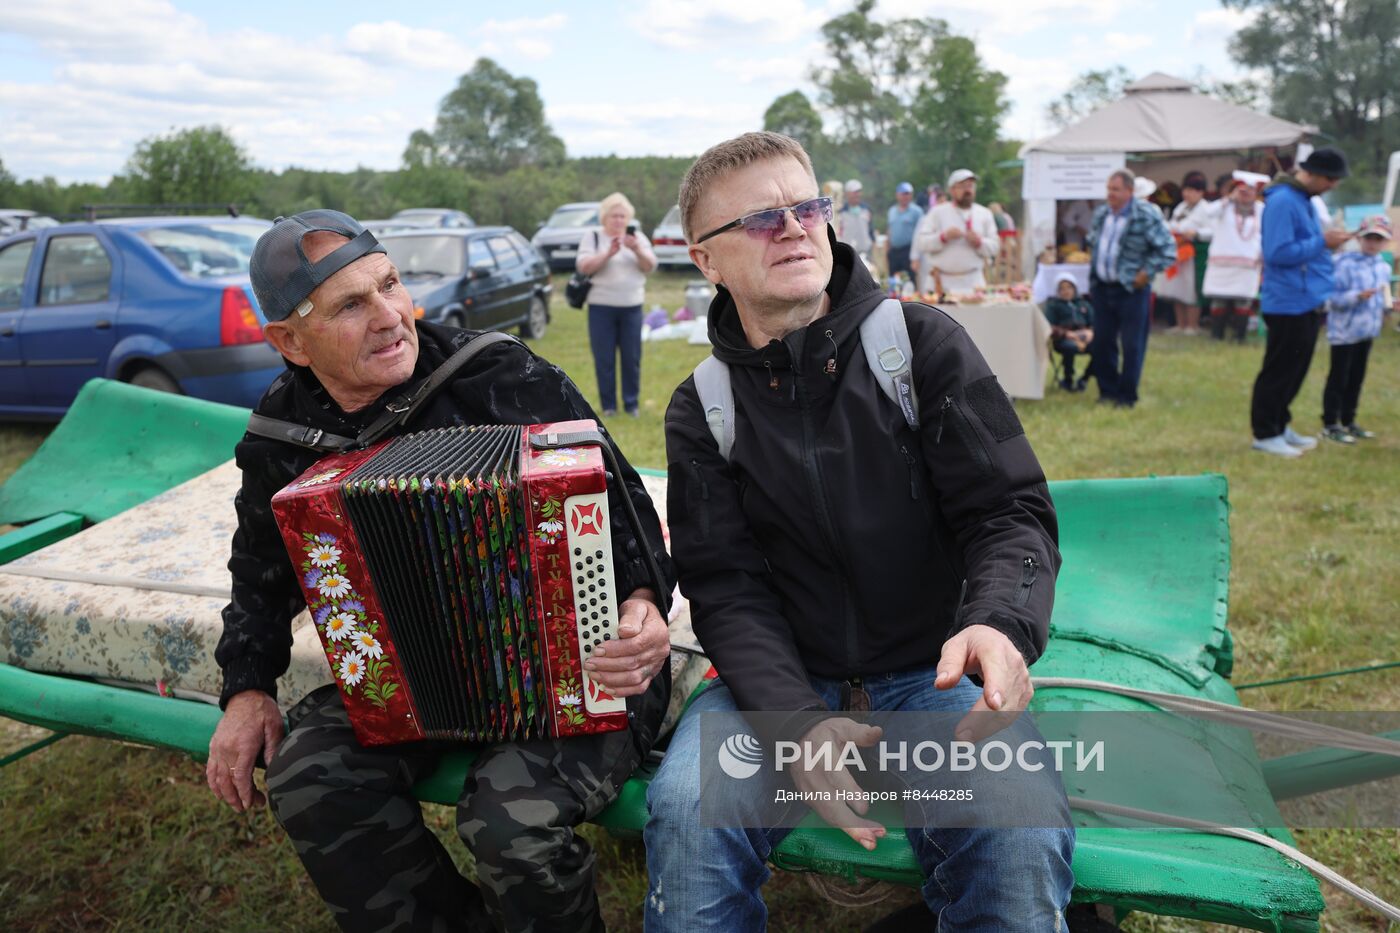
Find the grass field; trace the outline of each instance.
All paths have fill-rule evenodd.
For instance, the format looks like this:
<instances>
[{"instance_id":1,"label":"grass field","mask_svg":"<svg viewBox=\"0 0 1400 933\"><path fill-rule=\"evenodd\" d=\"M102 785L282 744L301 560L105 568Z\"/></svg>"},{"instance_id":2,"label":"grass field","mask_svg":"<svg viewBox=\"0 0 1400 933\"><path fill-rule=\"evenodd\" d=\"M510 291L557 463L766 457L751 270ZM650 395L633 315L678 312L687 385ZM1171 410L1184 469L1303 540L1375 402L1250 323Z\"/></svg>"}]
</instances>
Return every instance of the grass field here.
<instances>
[{"instance_id":1,"label":"grass field","mask_svg":"<svg viewBox=\"0 0 1400 933\"><path fill-rule=\"evenodd\" d=\"M1400 659L1400 578L1393 565L1400 538L1400 336L1388 330L1374 351L1360 414L1382 437L1350 449L1330 446L1288 463L1249 451L1248 396L1263 344L1257 336L1244 348L1173 335L1152 336L1139 406L1133 411L1106 410L1086 396L1057 393L1017 408L1050 479L1222 472L1230 479L1233 546L1230 613L1238 683ZM0 927L49 930L334 929L282 833L266 811L240 816L215 803L204 785L201 767L179 756L83 738L69 738L0 772ZM705 349L674 342L644 346L641 418L615 418L609 425L634 465L663 467L662 419L671 390L703 356ZM1301 848L1393 901L1400 899L1400 829L1299 831ZM1394 670L1250 691L1241 696L1250 705L1268 709L1400 710L1400 676ZM875 909L836 908L812 891L804 878L778 876L767 886L773 929L833 933L869 923L906 893ZM610 929L638 930L646 878L640 843L615 840L591 826L585 831L600 849L600 886ZM589 397L597 401L583 314L563 305L561 278L550 331L537 348L571 374ZM43 428L0 425L0 476L8 475L43 440ZM1384 930L1384 923L1361 912L1346 898L1327 889L1326 930ZM1315 430L1327 356L1322 345L1294 413L1299 430ZM647 301L678 308L687 274L667 273L652 278ZM1150 932L1219 929L1205 925L1135 914L1124 928ZM0 755L47 734L0 719ZM470 870L446 808L429 806L426 818Z\"/></svg>"}]
</instances>

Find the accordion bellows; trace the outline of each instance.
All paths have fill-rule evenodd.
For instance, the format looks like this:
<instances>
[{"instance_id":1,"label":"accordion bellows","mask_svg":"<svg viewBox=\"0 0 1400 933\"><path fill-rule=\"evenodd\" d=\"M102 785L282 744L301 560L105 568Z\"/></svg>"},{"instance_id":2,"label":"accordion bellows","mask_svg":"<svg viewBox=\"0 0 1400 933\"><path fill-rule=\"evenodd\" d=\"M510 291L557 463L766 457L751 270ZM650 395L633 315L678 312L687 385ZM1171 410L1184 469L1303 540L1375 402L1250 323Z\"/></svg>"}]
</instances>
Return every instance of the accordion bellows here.
<instances>
[{"instance_id":1,"label":"accordion bellows","mask_svg":"<svg viewBox=\"0 0 1400 933\"><path fill-rule=\"evenodd\" d=\"M491 741L586 734L626 727L626 705L585 675L580 665L595 646L616 636L619 598L615 592L605 469L601 452L591 445L540 451L530 446L529 435L597 430L592 420L549 424L455 427L402 435L366 449L326 457L273 497L273 510L358 738L365 745L436 739Z\"/></svg>"}]
</instances>

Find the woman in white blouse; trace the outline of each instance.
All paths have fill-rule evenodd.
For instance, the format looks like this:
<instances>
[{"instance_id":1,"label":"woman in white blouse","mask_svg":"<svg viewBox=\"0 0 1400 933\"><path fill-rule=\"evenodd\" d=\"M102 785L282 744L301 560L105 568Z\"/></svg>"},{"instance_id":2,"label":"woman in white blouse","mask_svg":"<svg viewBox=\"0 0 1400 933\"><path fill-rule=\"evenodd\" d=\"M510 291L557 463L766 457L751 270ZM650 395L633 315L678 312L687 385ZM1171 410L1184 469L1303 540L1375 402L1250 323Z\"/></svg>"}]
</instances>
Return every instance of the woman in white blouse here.
<instances>
[{"instance_id":1,"label":"woman in white blouse","mask_svg":"<svg viewBox=\"0 0 1400 933\"><path fill-rule=\"evenodd\" d=\"M1176 205L1168 221L1168 227L1180 242L1201 241L1208 238L1218 211L1217 203L1205 200L1207 183L1205 175L1199 172L1189 172L1181 187L1182 201ZM1159 299L1175 301L1176 326L1172 329L1187 335L1198 335L1201 312L1197 293L1196 264L1194 259L1179 260L1169 278L1166 272L1158 276L1154 289Z\"/></svg>"},{"instance_id":2,"label":"woman in white blouse","mask_svg":"<svg viewBox=\"0 0 1400 933\"><path fill-rule=\"evenodd\" d=\"M599 209L601 229L585 234L580 244L576 260L577 271L592 278L587 307L589 337L599 389L600 407L604 416L615 415L617 410L617 362L620 354L623 408L635 418L639 413L641 341L645 278L656 267L657 261L649 240L636 228L634 207L622 193L614 192L602 200Z\"/></svg>"}]
</instances>

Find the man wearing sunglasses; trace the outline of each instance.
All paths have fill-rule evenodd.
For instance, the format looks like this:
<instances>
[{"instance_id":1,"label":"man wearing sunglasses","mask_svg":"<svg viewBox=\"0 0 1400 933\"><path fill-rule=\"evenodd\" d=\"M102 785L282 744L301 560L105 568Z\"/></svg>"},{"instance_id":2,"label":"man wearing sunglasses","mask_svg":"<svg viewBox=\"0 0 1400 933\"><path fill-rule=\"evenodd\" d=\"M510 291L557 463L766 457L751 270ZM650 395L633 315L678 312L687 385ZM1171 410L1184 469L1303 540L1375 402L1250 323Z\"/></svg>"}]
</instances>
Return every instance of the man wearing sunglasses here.
<instances>
[{"instance_id":1,"label":"man wearing sunglasses","mask_svg":"<svg viewBox=\"0 0 1400 933\"><path fill-rule=\"evenodd\" d=\"M752 730L769 738L870 746L879 733L840 714L844 710L950 712L959 730L997 714L1008 730L1033 729L1021 712L1033 693L1027 668L1045 648L1059 556L1055 514L1040 466L1004 393L964 330L947 316L920 303L902 305L913 357L911 377L922 408L915 430L883 391L863 351L861 325L884 297L852 249L833 237L830 201L819 193L808 156L795 140L774 133L749 133L711 148L687 171L678 199L692 260L719 291L709 311L709 335L732 388L732 446L723 453L693 377L676 389L666 416L670 542L697 636L719 675L681 720L649 792L646 837L650 886L644 919L648 930L764 930L768 914L759 892L774 845L790 824L791 810L773 822L774 786L757 771L724 792L725 822L701 821L703 780L701 721L745 711ZM1049 772L1019 786L1017 803L1035 818L1014 828L954 827L906 809L907 834L926 877L924 900L941 930L1061 930L1073 882L1069 868L1074 836L1059 775ZM795 771L791 781L820 816L872 851L886 828L866 818L866 805L821 798L832 776Z\"/></svg>"}]
</instances>

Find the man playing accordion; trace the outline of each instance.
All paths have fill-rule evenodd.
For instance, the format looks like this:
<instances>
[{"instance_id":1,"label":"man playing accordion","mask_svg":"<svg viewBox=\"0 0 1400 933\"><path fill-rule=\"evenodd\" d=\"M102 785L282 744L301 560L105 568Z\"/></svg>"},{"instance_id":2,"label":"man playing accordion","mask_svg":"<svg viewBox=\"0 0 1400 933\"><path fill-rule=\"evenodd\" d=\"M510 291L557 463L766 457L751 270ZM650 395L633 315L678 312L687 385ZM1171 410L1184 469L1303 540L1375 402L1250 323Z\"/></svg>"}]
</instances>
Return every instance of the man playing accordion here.
<instances>
[{"instance_id":1,"label":"man playing accordion","mask_svg":"<svg viewBox=\"0 0 1400 933\"><path fill-rule=\"evenodd\" d=\"M412 786L431 771L448 745L433 742L367 747L357 741L339 691L333 685L316 690L292 708L288 735L275 699L278 677L289 665L292 620L305 602L271 509L271 496L319 460L324 452L250 431L235 449L242 477L231 557L232 591L216 656L224 675L223 716L211 742L206 778L214 794L238 811L265 803L252 778L255 762L267 760L267 797L324 901L343 929L601 930L594 884L594 854L573 829L612 802L655 738L669 697L669 635L642 549L650 549L668 590L673 582L656 512L637 474L612 446L622 468L608 488L616 591L628 595L619 608L618 638L584 666L614 696L627 698L628 728L583 736L510 742L483 749L464 783L457 809L457 830L477 861L478 885L466 881L423 820ZM274 381L255 410L306 437L357 435L383 415L390 400L416 388L476 334L415 320L413 303L385 249L354 219L335 211L313 210L280 220L259 240L251 261L253 287L266 320L264 336L286 359L288 370ZM569 378L516 340L490 344L455 371L407 425L399 424L390 434L460 425L527 424L597 418ZM631 498L647 540L640 540L624 517L621 496Z\"/></svg>"}]
</instances>

